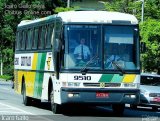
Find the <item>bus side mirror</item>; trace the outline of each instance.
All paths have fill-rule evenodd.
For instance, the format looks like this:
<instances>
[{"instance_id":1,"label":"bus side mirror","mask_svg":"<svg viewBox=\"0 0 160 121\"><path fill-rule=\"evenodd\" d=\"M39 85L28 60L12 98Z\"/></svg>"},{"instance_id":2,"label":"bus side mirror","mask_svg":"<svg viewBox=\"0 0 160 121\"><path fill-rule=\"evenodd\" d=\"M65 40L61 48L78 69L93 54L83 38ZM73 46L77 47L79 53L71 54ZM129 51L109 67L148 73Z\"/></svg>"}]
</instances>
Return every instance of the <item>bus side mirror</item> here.
<instances>
[{"instance_id":1,"label":"bus side mirror","mask_svg":"<svg viewBox=\"0 0 160 121\"><path fill-rule=\"evenodd\" d=\"M141 53L145 53L146 51L146 43L142 42L139 44L141 44L140 47Z\"/></svg>"},{"instance_id":2,"label":"bus side mirror","mask_svg":"<svg viewBox=\"0 0 160 121\"><path fill-rule=\"evenodd\" d=\"M55 40L54 47L54 63L55 75L57 79L59 79L59 75L61 63L61 54L60 56L61 50L61 41L60 43L59 39L56 38Z\"/></svg>"},{"instance_id":3,"label":"bus side mirror","mask_svg":"<svg viewBox=\"0 0 160 121\"><path fill-rule=\"evenodd\" d=\"M58 51L59 53L60 49L60 43L59 39L55 39L55 44L54 48L55 46L55 51Z\"/></svg>"},{"instance_id":4,"label":"bus side mirror","mask_svg":"<svg viewBox=\"0 0 160 121\"><path fill-rule=\"evenodd\" d=\"M56 51L55 50L54 57L54 62L55 60L54 64L54 68L55 70L54 69L55 73L56 79L59 79L60 65L60 52Z\"/></svg>"}]
</instances>

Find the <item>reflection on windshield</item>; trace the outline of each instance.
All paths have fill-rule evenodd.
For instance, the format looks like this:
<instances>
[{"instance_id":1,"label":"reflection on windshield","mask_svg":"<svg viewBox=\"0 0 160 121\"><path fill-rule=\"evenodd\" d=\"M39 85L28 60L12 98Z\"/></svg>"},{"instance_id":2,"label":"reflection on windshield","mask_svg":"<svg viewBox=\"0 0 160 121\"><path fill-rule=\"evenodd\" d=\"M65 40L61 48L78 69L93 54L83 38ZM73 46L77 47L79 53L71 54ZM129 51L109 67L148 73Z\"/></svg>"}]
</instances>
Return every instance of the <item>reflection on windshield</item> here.
<instances>
[{"instance_id":1,"label":"reflection on windshield","mask_svg":"<svg viewBox=\"0 0 160 121\"><path fill-rule=\"evenodd\" d=\"M67 69L76 69L80 70L84 68L91 69L96 69L100 70L104 69L108 71L109 70L114 70L121 71L122 73L126 70L135 70L139 69L139 64L137 60L138 54L137 56L138 51L136 48L138 42L135 41L134 35L135 37L134 32L136 28L132 26L115 26L89 25L65 25L64 32L65 49L64 60L64 68ZM97 57L92 60L92 58L96 56L97 54Z\"/></svg>"},{"instance_id":2,"label":"reflection on windshield","mask_svg":"<svg viewBox=\"0 0 160 121\"><path fill-rule=\"evenodd\" d=\"M136 61L135 57L136 53L134 50L135 45L133 35L133 27L123 26L106 26L105 31L105 56L104 54L105 62L105 69L116 69L115 65L117 65L121 70L125 69L126 70L131 70L136 69Z\"/></svg>"},{"instance_id":3,"label":"reflection on windshield","mask_svg":"<svg viewBox=\"0 0 160 121\"><path fill-rule=\"evenodd\" d=\"M66 49L65 52L65 67L67 68L76 69L80 69L84 67L85 67L86 63L89 68L97 69L101 68L101 64L97 61L99 61L99 58L103 58L100 56L102 55L97 53L102 53L101 50L101 42L100 26L86 25L69 25L65 27L65 33L66 31L65 37L69 41L65 41L66 48L69 50ZM90 60L96 55L97 55L99 56L100 57L91 61ZM87 64L88 62L90 62L90 64Z\"/></svg>"}]
</instances>

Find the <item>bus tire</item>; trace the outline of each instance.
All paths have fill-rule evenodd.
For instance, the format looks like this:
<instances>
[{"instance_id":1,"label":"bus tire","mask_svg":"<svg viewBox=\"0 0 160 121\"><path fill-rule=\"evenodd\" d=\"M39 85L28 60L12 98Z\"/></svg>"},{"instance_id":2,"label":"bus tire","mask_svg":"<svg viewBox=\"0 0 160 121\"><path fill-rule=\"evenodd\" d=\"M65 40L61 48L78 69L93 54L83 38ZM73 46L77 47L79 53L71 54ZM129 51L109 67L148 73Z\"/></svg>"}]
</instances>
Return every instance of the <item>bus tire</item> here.
<instances>
[{"instance_id":1,"label":"bus tire","mask_svg":"<svg viewBox=\"0 0 160 121\"><path fill-rule=\"evenodd\" d=\"M26 87L24 82L22 85L22 93L23 99L23 103L25 106L29 106L31 103L31 98L27 96L26 95Z\"/></svg>"},{"instance_id":2,"label":"bus tire","mask_svg":"<svg viewBox=\"0 0 160 121\"><path fill-rule=\"evenodd\" d=\"M157 112L158 111L158 107L154 106L152 108L153 111Z\"/></svg>"},{"instance_id":3,"label":"bus tire","mask_svg":"<svg viewBox=\"0 0 160 121\"><path fill-rule=\"evenodd\" d=\"M51 108L52 112L55 114L57 114L61 112L61 105L58 104L54 102L54 91L52 89L52 92L50 94Z\"/></svg>"},{"instance_id":4,"label":"bus tire","mask_svg":"<svg viewBox=\"0 0 160 121\"><path fill-rule=\"evenodd\" d=\"M123 116L124 110L125 108L125 104L112 104L112 108L113 112L116 116Z\"/></svg>"}]
</instances>

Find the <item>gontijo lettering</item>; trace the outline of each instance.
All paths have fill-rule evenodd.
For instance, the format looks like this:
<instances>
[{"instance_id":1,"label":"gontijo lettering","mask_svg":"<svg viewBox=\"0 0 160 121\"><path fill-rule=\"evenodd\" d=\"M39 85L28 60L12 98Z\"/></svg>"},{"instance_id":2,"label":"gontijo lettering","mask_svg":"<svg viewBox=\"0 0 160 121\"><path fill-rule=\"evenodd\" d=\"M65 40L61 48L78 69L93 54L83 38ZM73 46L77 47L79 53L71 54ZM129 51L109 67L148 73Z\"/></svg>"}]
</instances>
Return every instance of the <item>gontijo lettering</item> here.
<instances>
[{"instance_id":1,"label":"gontijo lettering","mask_svg":"<svg viewBox=\"0 0 160 121\"><path fill-rule=\"evenodd\" d=\"M31 66L31 56L22 56L21 59L21 66Z\"/></svg>"}]
</instances>

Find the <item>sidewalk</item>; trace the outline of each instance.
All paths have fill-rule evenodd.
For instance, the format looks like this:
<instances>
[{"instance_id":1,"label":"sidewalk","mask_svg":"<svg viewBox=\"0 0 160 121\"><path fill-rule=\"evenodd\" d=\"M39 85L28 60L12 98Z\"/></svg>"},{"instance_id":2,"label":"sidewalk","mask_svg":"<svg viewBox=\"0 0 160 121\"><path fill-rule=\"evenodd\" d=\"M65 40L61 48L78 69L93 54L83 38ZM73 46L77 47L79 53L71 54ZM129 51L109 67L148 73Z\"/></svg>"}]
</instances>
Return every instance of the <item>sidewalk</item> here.
<instances>
[{"instance_id":1,"label":"sidewalk","mask_svg":"<svg viewBox=\"0 0 160 121\"><path fill-rule=\"evenodd\" d=\"M7 80L7 81L3 79L0 78L0 85L11 85L13 82L11 80Z\"/></svg>"}]
</instances>

